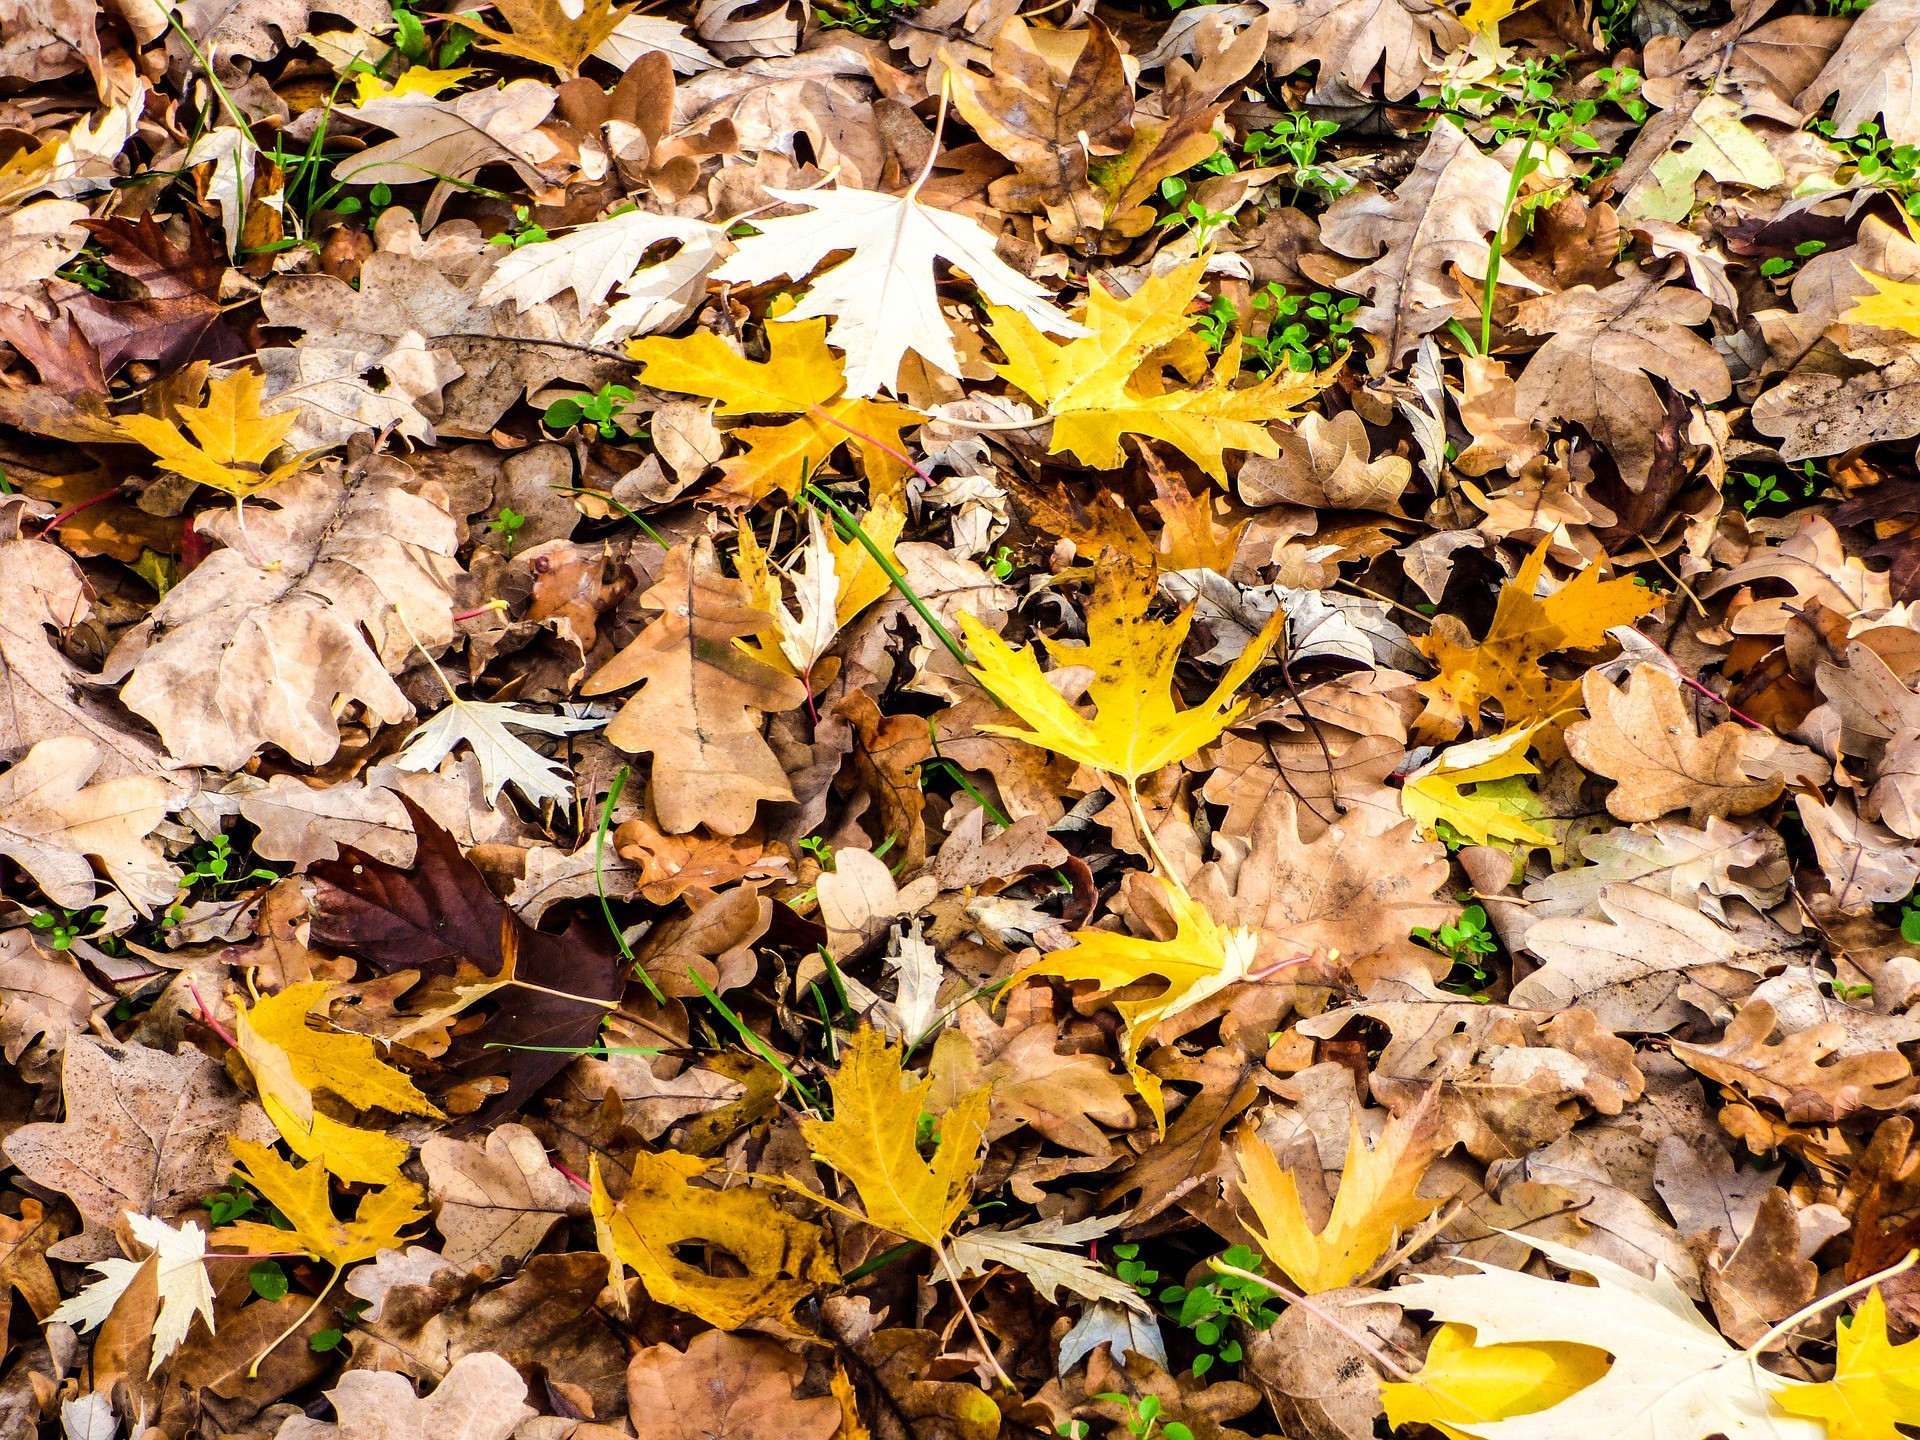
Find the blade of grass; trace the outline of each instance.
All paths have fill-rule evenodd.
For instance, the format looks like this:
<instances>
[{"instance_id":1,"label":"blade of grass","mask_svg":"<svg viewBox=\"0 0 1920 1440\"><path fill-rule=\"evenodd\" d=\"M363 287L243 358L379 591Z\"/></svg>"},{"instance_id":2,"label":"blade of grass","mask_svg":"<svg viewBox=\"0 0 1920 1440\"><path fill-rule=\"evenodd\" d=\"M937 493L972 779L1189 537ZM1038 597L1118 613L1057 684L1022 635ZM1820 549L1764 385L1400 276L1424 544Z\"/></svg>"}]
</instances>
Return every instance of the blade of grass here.
<instances>
[{"instance_id":1,"label":"blade of grass","mask_svg":"<svg viewBox=\"0 0 1920 1440\"><path fill-rule=\"evenodd\" d=\"M613 811L630 775L630 767L622 765L616 773L595 827L594 872L596 891L604 917L624 958L658 1004L667 1005L664 993L636 959L612 910L605 883L604 850Z\"/></svg>"},{"instance_id":2,"label":"blade of grass","mask_svg":"<svg viewBox=\"0 0 1920 1440\"><path fill-rule=\"evenodd\" d=\"M891 583L915 610L946 649L964 667L972 667L972 657L913 589L895 562L887 555L848 511L816 484L809 482L802 487L802 497L827 509L845 537L856 539L880 567Z\"/></svg>"},{"instance_id":3,"label":"blade of grass","mask_svg":"<svg viewBox=\"0 0 1920 1440\"><path fill-rule=\"evenodd\" d=\"M777 1070L806 1102L809 1109L822 1114L827 1113L809 1088L799 1079L782 1059L756 1034L742 1020L693 968L689 967L687 973L702 994L729 1023L747 1046Z\"/></svg>"}]
</instances>

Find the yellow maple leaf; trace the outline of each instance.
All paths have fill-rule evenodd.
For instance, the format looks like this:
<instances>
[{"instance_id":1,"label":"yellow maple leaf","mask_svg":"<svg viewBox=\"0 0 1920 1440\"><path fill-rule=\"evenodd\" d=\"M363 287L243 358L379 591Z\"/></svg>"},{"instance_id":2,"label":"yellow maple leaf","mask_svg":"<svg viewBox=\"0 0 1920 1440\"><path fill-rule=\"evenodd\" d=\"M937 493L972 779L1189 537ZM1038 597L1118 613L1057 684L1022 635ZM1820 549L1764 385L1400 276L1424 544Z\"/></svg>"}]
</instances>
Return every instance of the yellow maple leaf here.
<instances>
[{"instance_id":1,"label":"yellow maple leaf","mask_svg":"<svg viewBox=\"0 0 1920 1440\"><path fill-rule=\"evenodd\" d=\"M1593 1347L1563 1342L1510 1343L1476 1346L1472 1326L1446 1324L1434 1335L1421 1371L1411 1382L1382 1383L1380 1391L1389 1425L1394 1430L1413 1424L1431 1425L1452 1440L1474 1440L1457 1425L1481 1425L1551 1408L1601 1378L1612 1364L1606 1352Z\"/></svg>"},{"instance_id":2,"label":"yellow maple leaf","mask_svg":"<svg viewBox=\"0 0 1920 1440\"><path fill-rule=\"evenodd\" d=\"M1250 1128L1242 1127L1236 1146L1243 1194L1259 1220L1253 1236L1269 1259L1305 1293L1316 1293L1352 1284L1392 1250L1406 1230L1426 1219L1441 1202L1417 1197L1414 1190L1439 1149L1433 1107L1425 1104L1408 1116L1390 1118L1375 1147L1367 1148L1356 1115L1351 1124L1346 1160L1332 1211L1324 1228L1316 1234L1304 1213L1294 1176L1281 1168L1271 1149Z\"/></svg>"},{"instance_id":3,"label":"yellow maple leaf","mask_svg":"<svg viewBox=\"0 0 1920 1440\"><path fill-rule=\"evenodd\" d=\"M716 1168L712 1163L671 1150L637 1156L626 1194L616 1203L606 1190L596 1155L590 1165L591 1207L599 1248L609 1261L614 1291L623 1297L625 1267L631 1267L654 1302L688 1312L721 1329L732 1330L758 1319L786 1320L796 1304L821 1284L837 1283L839 1275L827 1253L820 1228L785 1212L763 1191L748 1188L716 1189L691 1183ZM677 1257L676 1246L704 1244L727 1251L748 1272L745 1276L714 1275Z\"/></svg>"},{"instance_id":4,"label":"yellow maple leaf","mask_svg":"<svg viewBox=\"0 0 1920 1440\"><path fill-rule=\"evenodd\" d=\"M1187 342L1199 317L1190 312L1207 262L1204 255L1146 282L1133 296L1123 299L1094 284L1079 320L1093 333L1063 343L1047 336L1021 314L991 306L989 330L1009 360L997 372L1042 405L1053 422L1052 451L1068 451L1093 468L1112 469L1122 464L1121 435L1132 433L1160 439L1174 445L1216 480L1226 481L1223 453L1228 447L1272 458L1280 452L1265 424L1293 417L1299 405L1330 383L1334 372L1305 375L1282 369L1251 387L1232 388L1240 372L1241 348L1237 338L1223 350L1206 385L1191 389L1164 389L1162 351Z\"/></svg>"},{"instance_id":5,"label":"yellow maple leaf","mask_svg":"<svg viewBox=\"0 0 1920 1440\"><path fill-rule=\"evenodd\" d=\"M628 353L643 366L642 379L653 388L718 400L721 416L796 414L801 418L782 424L744 427L731 432L748 447L746 453L721 462L728 489L745 504L780 490L791 496L845 443L856 448L876 495L896 488L907 471L893 453L903 452L902 429L921 419L914 411L893 402L843 397L844 370L825 343L825 318L795 322L769 321L767 360L747 360L711 331L701 330L682 338L651 336L627 342Z\"/></svg>"},{"instance_id":6,"label":"yellow maple leaf","mask_svg":"<svg viewBox=\"0 0 1920 1440\"><path fill-rule=\"evenodd\" d=\"M378 97L393 98L415 94L437 96L461 83L479 71L470 67L446 69L434 69L423 66L412 66L390 82L371 70L354 74L357 90L356 103L363 106Z\"/></svg>"},{"instance_id":7,"label":"yellow maple leaf","mask_svg":"<svg viewBox=\"0 0 1920 1440\"><path fill-rule=\"evenodd\" d=\"M204 405L179 407L177 413L192 438L175 425L151 415L129 415L114 422L121 434L155 454L157 466L237 497L249 496L300 471L306 457L300 456L270 471L261 469L264 462L281 445L298 416L290 411L267 415L261 413L262 376L244 368L208 382Z\"/></svg>"},{"instance_id":8,"label":"yellow maple leaf","mask_svg":"<svg viewBox=\"0 0 1920 1440\"><path fill-rule=\"evenodd\" d=\"M1468 30L1477 34L1490 31L1497 36L1499 23L1503 20L1532 4L1534 0L1470 0L1468 7L1459 17L1462 25Z\"/></svg>"},{"instance_id":9,"label":"yellow maple leaf","mask_svg":"<svg viewBox=\"0 0 1920 1440\"><path fill-rule=\"evenodd\" d=\"M1437 825L1442 821L1473 844L1556 847L1555 838L1529 823L1529 813L1538 816L1541 807L1527 796L1516 794L1501 782L1539 772L1525 752L1538 726L1529 726L1449 747L1406 776L1401 793L1402 812L1419 824L1423 838L1437 838Z\"/></svg>"},{"instance_id":10,"label":"yellow maple leaf","mask_svg":"<svg viewBox=\"0 0 1920 1440\"><path fill-rule=\"evenodd\" d=\"M1140 1067L1136 1059L1154 1027L1248 976L1259 939L1252 930L1221 928L1202 906L1179 888L1160 882L1177 930L1172 940L1158 941L1100 929L1073 931L1074 946L1049 953L1014 976L1009 985L1034 974L1098 982L1103 992L1120 990L1151 978L1165 981L1165 989L1144 999L1117 999L1111 1002L1126 1028L1122 1055L1140 1094L1164 1130L1164 1105L1160 1079Z\"/></svg>"},{"instance_id":11,"label":"yellow maple leaf","mask_svg":"<svg viewBox=\"0 0 1920 1440\"><path fill-rule=\"evenodd\" d=\"M1603 582L1596 567L1585 568L1573 580L1543 601L1535 596L1549 546L1543 541L1501 590L1493 619L1485 638L1476 642L1456 617L1436 616L1431 633L1414 643L1436 666L1440 674L1415 686L1428 704L1417 725L1421 737L1430 742L1450 739L1476 724L1482 706L1497 702L1507 727L1533 724L1579 708L1580 677L1560 681L1549 675L1540 662L1555 651L1596 649L1610 644L1606 631L1634 621L1665 604L1664 597L1628 576Z\"/></svg>"},{"instance_id":12,"label":"yellow maple leaf","mask_svg":"<svg viewBox=\"0 0 1920 1440\"><path fill-rule=\"evenodd\" d=\"M939 1118L939 1141L929 1162L918 1149L919 1120L934 1082L931 1076L909 1086L902 1049L869 1028L862 1028L847 1046L832 1082L833 1119L804 1119L801 1131L813 1154L855 1185L869 1223L943 1252L944 1241L971 1199L971 1181L981 1165L990 1086L966 1094Z\"/></svg>"},{"instance_id":13,"label":"yellow maple leaf","mask_svg":"<svg viewBox=\"0 0 1920 1440\"><path fill-rule=\"evenodd\" d=\"M1877 294L1862 299L1840 317L1844 323L1876 326L1920 336L1920 282L1903 282L1856 267L1856 271L1875 288ZM1914 222L1909 221L1910 231Z\"/></svg>"},{"instance_id":14,"label":"yellow maple leaf","mask_svg":"<svg viewBox=\"0 0 1920 1440\"><path fill-rule=\"evenodd\" d=\"M1127 562L1101 564L1087 613L1088 641L1083 645L1047 640L1048 653L1060 664L1090 666L1095 674L1086 691L1096 710L1091 719L1065 700L1041 671L1033 647L1018 651L967 612L959 617L977 664L971 671L997 700L1031 728L980 726L983 732L1012 737L1054 751L1133 783L1143 776L1185 759L1212 742L1244 711L1246 701L1233 701L1233 694L1264 658L1286 619L1280 610L1226 671L1205 701L1189 710L1175 708L1173 676L1193 616L1190 608L1165 623L1147 618L1154 591L1153 572Z\"/></svg>"},{"instance_id":15,"label":"yellow maple leaf","mask_svg":"<svg viewBox=\"0 0 1920 1440\"><path fill-rule=\"evenodd\" d=\"M511 34L485 25L470 13L449 14L446 19L474 30L482 47L523 58L553 68L565 79L576 78L583 63L636 7L631 3L615 9L609 0L587 0L570 16L562 0L497 0L493 7L511 29Z\"/></svg>"},{"instance_id":16,"label":"yellow maple leaf","mask_svg":"<svg viewBox=\"0 0 1920 1440\"><path fill-rule=\"evenodd\" d=\"M1786 1412L1824 1421L1829 1440L1903 1440L1895 1425L1920 1425L1920 1339L1896 1346L1888 1343L1886 1306L1877 1285L1850 1321L1842 1322L1836 1334L1836 1373L1831 1381L1790 1387L1775 1392L1775 1402Z\"/></svg>"},{"instance_id":17,"label":"yellow maple leaf","mask_svg":"<svg viewBox=\"0 0 1920 1440\"><path fill-rule=\"evenodd\" d=\"M406 1142L378 1131L344 1124L314 1107L313 1091L327 1091L360 1110L379 1108L401 1114L440 1115L407 1075L378 1058L376 1043L367 1037L309 1025L336 983L312 980L292 985L250 1007L236 1006L236 1046L252 1072L264 1109L290 1147L303 1159L318 1161L344 1182L383 1185L397 1182L409 1149Z\"/></svg>"},{"instance_id":18,"label":"yellow maple leaf","mask_svg":"<svg viewBox=\"0 0 1920 1440\"><path fill-rule=\"evenodd\" d=\"M291 1231L253 1220L222 1227L210 1239L216 1245L268 1252L300 1249L337 1267L372 1258L381 1250L403 1245L402 1231L425 1218L423 1190L408 1180L369 1191L361 1197L354 1220L344 1222L333 1215L325 1166L313 1162L297 1168L267 1147L230 1136L228 1144L238 1161L237 1172L293 1225Z\"/></svg>"}]
</instances>

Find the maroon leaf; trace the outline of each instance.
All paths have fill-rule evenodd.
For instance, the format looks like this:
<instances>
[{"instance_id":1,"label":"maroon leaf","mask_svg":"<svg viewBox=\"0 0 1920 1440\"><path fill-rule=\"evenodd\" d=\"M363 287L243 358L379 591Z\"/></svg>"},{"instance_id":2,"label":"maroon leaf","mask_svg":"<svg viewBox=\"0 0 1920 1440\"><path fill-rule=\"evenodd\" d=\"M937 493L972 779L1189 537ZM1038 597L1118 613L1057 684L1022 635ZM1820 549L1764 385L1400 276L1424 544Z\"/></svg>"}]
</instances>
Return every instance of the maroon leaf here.
<instances>
[{"instance_id":1,"label":"maroon leaf","mask_svg":"<svg viewBox=\"0 0 1920 1440\"><path fill-rule=\"evenodd\" d=\"M572 1060L570 1052L594 1045L603 1021L625 991L624 961L597 928L576 923L563 935L549 935L527 924L493 893L451 835L403 796L418 842L414 866L404 870L343 847L339 859L312 867L316 886L310 942L360 957L387 974L410 968L437 976L454 976L464 962L487 977L500 977L510 952L515 960L513 975L526 985L504 987L491 995L492 1013L478 1029L455 1040L444 1063L463 1082L502 1076L508 1086L457 1128L462 1131L485 1128L513 1112Z\"/></svg>"}]
</instances>

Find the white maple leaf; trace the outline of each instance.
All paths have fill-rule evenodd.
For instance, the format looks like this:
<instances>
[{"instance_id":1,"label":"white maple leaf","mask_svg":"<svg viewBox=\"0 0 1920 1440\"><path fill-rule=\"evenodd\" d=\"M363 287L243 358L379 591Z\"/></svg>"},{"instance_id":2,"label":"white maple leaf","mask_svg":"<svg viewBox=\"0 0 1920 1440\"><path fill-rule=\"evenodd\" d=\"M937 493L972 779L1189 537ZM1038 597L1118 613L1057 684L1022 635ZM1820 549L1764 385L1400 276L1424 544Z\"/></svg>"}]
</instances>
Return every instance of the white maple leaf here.
<instances>
[{"instance_id":1,"label":"white maple leaf","mask_svg":"<svg viewBox=\"0 0 1920 1440\"><path fill-rule=\"evenodd\" d=\"M131 138L143 111L145 90L137 90L124 105L111 107L94 122L80 121L58 145L52 166L30 189L66 198L109 187L116 176L115 162Z\"/></svg>"},{"instance_id":2,"label":"white maple leaf","mask_svg":"<svg viewBox=\"0 0 1920 1440\"><path fill-rule=\"evenodd\" d=\"M683 238L679 251L657 263L637 270L619 286L624 297L610 306L601 324L592 337L592 343L598 344L673 328L687 318L704 298L707 275L732 246L721 228L701 224L697 232Z\"/></svg>"},{"instance_id":3,"label":"white maple leaf","mask_svg":"<svg viewBox=\"0 0 1920 1440\"><path fill-rule=\"evenodd\" d=\"M762 233L739 243L738 251L714 272L715 279L758 285L781 275L802 279L834 251L853 251L849 258L816 278L799 304L782 318L836 317L827 339L846 353L846 394L863 397L895 386L900 363L909 349L946 374L959 375L960 362L935 288L934 261L941 257L966 274L991 303L1017 311L1045 332L1075 337L1088 332L1052 306L1049 293L996 257L993 237L969 217L919 204L912 190L896 197L863 190L789 191L769 188L769 195L813 213L754 222Z\"/></svg>"},{"instance_id":4,"label":"white maple leaf","mask_svg":"<svg viewBox=\"0 0 1920 1440\"><path fill-rule=\"evenodd\" d=\"M666 52L676 74L689 75L719 67L720 61L697 41L688 36L685 26L659 16L628 14L592 54L623 72L649 51L660 50Z\"/></svg>"},{"instance_id":5,"label":"white maple leaf","mask_svg":"<svg viewBox=\"0 0 1920 1440\"><path fill-rule=\"evenodd\" d=\"M784 656L803 676L829 650L840 628L835 615L840 586L831 544L817 510L809 512L811 527L801 566L791 574L800 611L797 618L783 600L775 605L774 615L779 631L779 646Z\"/></svg>"},{"instance_id":6,"label":"white maple leaf","mask_svg":"<svg viewBox=\"0 0 1920 1440\"><path fill-rule=\"evenodd\" d=\"M196 1313L203 1317L210 1333L215 1330L214 1293L205 1268L207 1233L189 1221L174 1228L161 1219L126 1211L133 1239L153 1250L160 1307L152 1338L150 1376L182 1345ZM102 1276L62 1303L48 1318L86 1331L103 1323L146 1262L111 1257L88 1266Z\"/></svg>"},{"instance_id":7,"label":"white maple leaf","mask_svg":"<svg viewBox=\"0 0 1920 1440\"><path fill-rule=\"evenodd\" d=\"M1472 1326L1478 1345L1551 1341L1596 1347L1613 1355L1614 1363L1603 1377L1548 1409L1486 1424L1451 1423L1454 1428L1484 1440L1556 1440L1575 1435L1591 1440L1678 1440L1722 1434L1732 1440L1825 1440L1825 1425L1778 1410L1771 1396L1801 1383L1765 1370L1754 1351L1735 1349L1661 1268L1650 1280L1611 1262L1536 1237L1514 1234L1556 1265L1592 1277L1596 1287L1577 1286L1469 1260L1481 1274L1421 1278L1379 1299L1431 1313L1438 1320Z\"/></svg>"},{"instance_id":8,"label":"white maple leaf","mask_svg":"<svg viewBox=\"0 0 1920 1440\"><path fill-rule=\"evenodd\" d=\"M554 760L540 754L509 731L509 726L550 735L563 735L596 728L604 723L604 718L524 711L509 703L470 701L455 697L447 707L416 728L393 761L401 770L433 772L460 742L467 743L480 765L488 803L494 803L504 785L512 782L533 805L547 798L563 804L571 794L566 773Z\"/></svg>"},{"instance_id":9,"label":"white maple leaf","mask_svg":"<svg viewBox=\"0 0 1920 1440\"><path fill-rule=\"evenodd\" d=\"M229 124L203 134L186 155L185 165L190 168L205 163L213 163L213 175L208 187L208 196L219 208L231 258L237 256L245 221L258 147L244 130Z\"/></svg>"},{"instance_id":10,"label":"white maple leaf","mask_svg":"<svg viewBox=\"0 0 1920 1440\"><path fill-rule=\"evenodd\" d=\"M1094 1301L1106 1301L1141 1314L1152 1312L1134 1287L1105 1272L1087 1258L1069 1249L1103 1237L1118 1221L1097 1216L1067 1225L1055 1217L1011 1229L983 1226L952 1239L951 1255L960 1274L983 1274L994 1265L1003 1265L1027 1276L1042 1299L1055 1304L1061 1288Z\"/></svg>"},{"instance_id":11,"label":"white maple leaf","mask_svg":"<svg viewBox=\"0 0 1920 1440\"><path fill-rule=\"evenodd\" d=\"M578 227L558 237L513 249L497 263L481 294L479 303L489 305L511 298L521 312L572 289L582 311L601 302L615 286L635 279L641 258L652 244L675 239L698 257L707 257L700 270L700 279L726 239L721 228L695 220L634 210ZM653 265L646 274L663 267Z\"/></svg>"}]
</instances>

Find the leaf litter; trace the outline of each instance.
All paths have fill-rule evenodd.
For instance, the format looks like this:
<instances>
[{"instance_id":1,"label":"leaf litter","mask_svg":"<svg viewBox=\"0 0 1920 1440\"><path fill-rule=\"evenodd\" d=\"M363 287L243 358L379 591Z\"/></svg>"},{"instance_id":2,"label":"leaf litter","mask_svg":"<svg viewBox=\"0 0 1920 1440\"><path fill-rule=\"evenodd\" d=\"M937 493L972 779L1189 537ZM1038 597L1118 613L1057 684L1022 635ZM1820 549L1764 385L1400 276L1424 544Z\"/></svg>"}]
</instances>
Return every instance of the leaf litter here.
<instances>
[{"instance_id":1,"label":"leaf litter","mask_svg":"<svg viewBox=\"0 0 1920 1440\"><path fill-rule=\"evenodd\" d=\"M1920 10L1912 0L1264 0L1258 4L821 0L816 4L244 0L222 5L0 5L0 1203L0 1397L7 1433L85 1440L359 1440L456 1432L505 1440L1366 1440L1370 1437L1889 1440L1920 1424L1920 1074Z\"/></svg>"}]
</instances>

